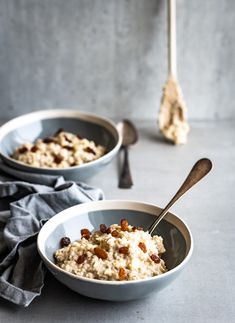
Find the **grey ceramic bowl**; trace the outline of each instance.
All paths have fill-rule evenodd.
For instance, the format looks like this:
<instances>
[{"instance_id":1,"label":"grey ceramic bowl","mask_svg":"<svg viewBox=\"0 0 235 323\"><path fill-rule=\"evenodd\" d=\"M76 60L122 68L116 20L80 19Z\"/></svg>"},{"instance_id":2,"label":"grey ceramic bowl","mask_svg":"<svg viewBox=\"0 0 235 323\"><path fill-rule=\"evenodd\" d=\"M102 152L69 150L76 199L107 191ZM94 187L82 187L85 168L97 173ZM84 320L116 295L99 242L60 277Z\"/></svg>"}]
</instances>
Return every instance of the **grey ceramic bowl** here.
<instances>
[{"instance_id":1,"label":"grey ceramic bowl","mask_svg":"<svg viewBox=\"0 0 235 323\"><path fill-rule=\"evenodd\" d=\"M178 275L186 265L191 256L193 248L193 243L191 234L186 224L180 218L170 212L166 217L159 225L155 234L159 234L163 237L166 250L163 258L169 271L159 276L136 281L104 281L79 277L69 273L61 269L54 264L53 258L53 254L59 247L60 238L67 236L73 241L80 238L80 230L85 227L91 230L97 230L102 222L108 225L115 223L119 223L121 218L126 218L131 225L141 226L146 230L160 212L160 208L154 205L130 201L117 201L105 201L93 202L77 205L61 212L48 221L42 228L38 236L37 244L39 252L46 266L59 281L80 294L93 298L114 301L127 301L144 297L154 292L158 292L172 282Z\"/></svg>"},{"instance_id":2,"label":"grey ceramic bowl","mask_svg":"<svg viewBox=\"0 0 235 323\"><path fill-rule=\"evenodd\" d=\"M121 145L121 138L116 127L111 121L93 114L88 114L80 111L64 110L47 110L45 111L40 111L24 115L11 120L3 125L0 129L0 156L4 162L14 168L25 172L46 174L51 175L63 175L66 179L79 180L84 180L92 176L109 163L118 151ZM90 140L94 140L96 144L100 144L106 147L107 151L105 155L94 161L78 166L60 169L42 168L34 167L18 162L10 157L15 149L20 145L26 142L30 142L34 141L38 138L48 137L60 128L62 128L66 131L77 133Z\"/></svg>"}]
</instances>

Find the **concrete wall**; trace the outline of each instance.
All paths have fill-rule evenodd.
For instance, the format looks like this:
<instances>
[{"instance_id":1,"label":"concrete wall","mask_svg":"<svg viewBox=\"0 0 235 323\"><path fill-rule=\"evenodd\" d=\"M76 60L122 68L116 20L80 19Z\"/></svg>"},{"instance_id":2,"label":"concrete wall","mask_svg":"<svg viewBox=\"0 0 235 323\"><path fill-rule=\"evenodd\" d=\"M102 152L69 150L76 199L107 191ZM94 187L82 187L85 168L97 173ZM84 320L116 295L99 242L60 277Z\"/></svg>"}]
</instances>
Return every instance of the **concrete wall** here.
<instances>
[{"instance_id":1,"label":"concrete wall","mask_svg":"<svg viewBox=\"0 0 235 323\"><path fill-rule=\"evenodd\" d=\"M38 109L59 108L75 108L95 112L110 117L122 118L123 117L155 119L158 112L162 86L166 79L167 70L166 25L166 0L0 0L0 119L8 118ZM233 95L235 80L235 44L234 40L235 26L235 0L177 0L178 12L178 66L179 80L188 106L190 119L226 119L235 117L235 102Z\"/></svg>"}]
</instances>

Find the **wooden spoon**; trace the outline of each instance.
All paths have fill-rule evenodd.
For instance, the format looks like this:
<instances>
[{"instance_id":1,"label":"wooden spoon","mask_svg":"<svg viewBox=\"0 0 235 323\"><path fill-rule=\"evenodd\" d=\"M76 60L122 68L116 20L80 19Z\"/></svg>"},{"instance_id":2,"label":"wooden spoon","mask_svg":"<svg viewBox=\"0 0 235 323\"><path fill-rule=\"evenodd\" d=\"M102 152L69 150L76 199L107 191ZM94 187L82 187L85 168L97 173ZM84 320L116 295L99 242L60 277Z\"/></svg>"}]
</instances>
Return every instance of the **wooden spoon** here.
<instances>
[{"instance_id":1,"label":"wooden spoon","mask_svg":"<svg viewBox=\"0 0 235 323\"><path fill-rule=\"evenodd\" d=\"M166 83L163 89L163 93L161 101L160 111L158 120L160 129L163 135L169 140L175 144L182 144L186 143L187 139L187 135L189 131L189 126L186 119L186 106L183 97L182 92L177 80L176 53L176 7L175 0L168 0L168 78Z\"/></svg>"},{"instance_id":2,"label":"wooden spoon","mask_svg":"<svg viewBox=\"0 0 235 323\"><path fill-rule=\"evenodd\" d=\"M197 183L206 175L209 173L212 167L212 163L209 159L205 158L198 160L191 170L187 177L179 189L170 201L166 206L160 213L157 218L148 229L149 234L152 234L155 229L159 223L164 217L167 213L171 206L184 194Z\"/></svg>"}]
</instances>

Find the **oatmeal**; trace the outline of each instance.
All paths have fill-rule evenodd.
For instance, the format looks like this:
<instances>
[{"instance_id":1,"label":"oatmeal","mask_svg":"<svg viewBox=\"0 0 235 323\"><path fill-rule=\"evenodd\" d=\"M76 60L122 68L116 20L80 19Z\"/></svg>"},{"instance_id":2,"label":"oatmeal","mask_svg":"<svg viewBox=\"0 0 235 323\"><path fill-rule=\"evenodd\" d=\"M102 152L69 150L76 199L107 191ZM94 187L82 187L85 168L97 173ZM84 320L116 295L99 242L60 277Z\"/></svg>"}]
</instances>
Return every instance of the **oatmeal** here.
<instances>
[{"instance_id":1,"label":"oatmeal","mask_svg":"<svg viewBox=\"0 0 235 323\"><path fill-rule=\"evenodd\" d=\"M100 145L96 145L94 142L80 136L67 132L60 128L53 136L47 138L41 139L37 139L35 143L26 143L17 148L14 152L12 156L16 160L28 165L36 167L57 168L62 168L81 165L82 164L90 162L99 158L104 155L106 151L105 147Z\"/></svg>"},{"instance_id":2,"label":"oatmeal","mask_svg":"<svg viewBox=\"0 0 235 323\"><path fill-rule=\"evenodd\" d=\"M167 271L164 261L161 256L165 251L162 237L156 235L152 237L148 232L144 232L142 228L129 225L126 219L122 219L120 225L114 224L107 228L104 224L100 224L100 229L92 234L88 229L81 230L81 239L73 242L67 237L63 237L60 242L61 248L56 251L54 255L55 261L58 266L66 271L79 276L96 279L113 281L128 280L126 281L142 279L159 275Z\"/></svg>"}]
</instances>

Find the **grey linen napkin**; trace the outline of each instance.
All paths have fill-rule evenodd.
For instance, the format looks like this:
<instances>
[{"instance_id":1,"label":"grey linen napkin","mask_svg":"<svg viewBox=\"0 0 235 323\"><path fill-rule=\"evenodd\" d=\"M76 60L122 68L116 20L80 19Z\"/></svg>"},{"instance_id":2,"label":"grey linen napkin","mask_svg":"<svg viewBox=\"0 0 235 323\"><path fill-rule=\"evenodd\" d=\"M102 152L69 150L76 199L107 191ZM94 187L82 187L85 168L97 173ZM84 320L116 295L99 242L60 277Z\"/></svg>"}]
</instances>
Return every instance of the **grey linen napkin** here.
<instances>
[{"instance_id":1,"label":"grey linen napkin","mask_svg":"<svg viewBox=\"0 0 235 323\"><path fill-rule=\"evenodd\" d=\"M66 182L63 177L38 175L39 174L28 174L11 168L0 162L0 296L16 304L28 306L36 296L40 295L44 283L45 269L38 254L36 244L37 235L40 229L45 222L57 213L71 206L78 204L95 200L100 200L104 198L102 191L82 183L70 182Z\"/></svg>"}]
</instances>

